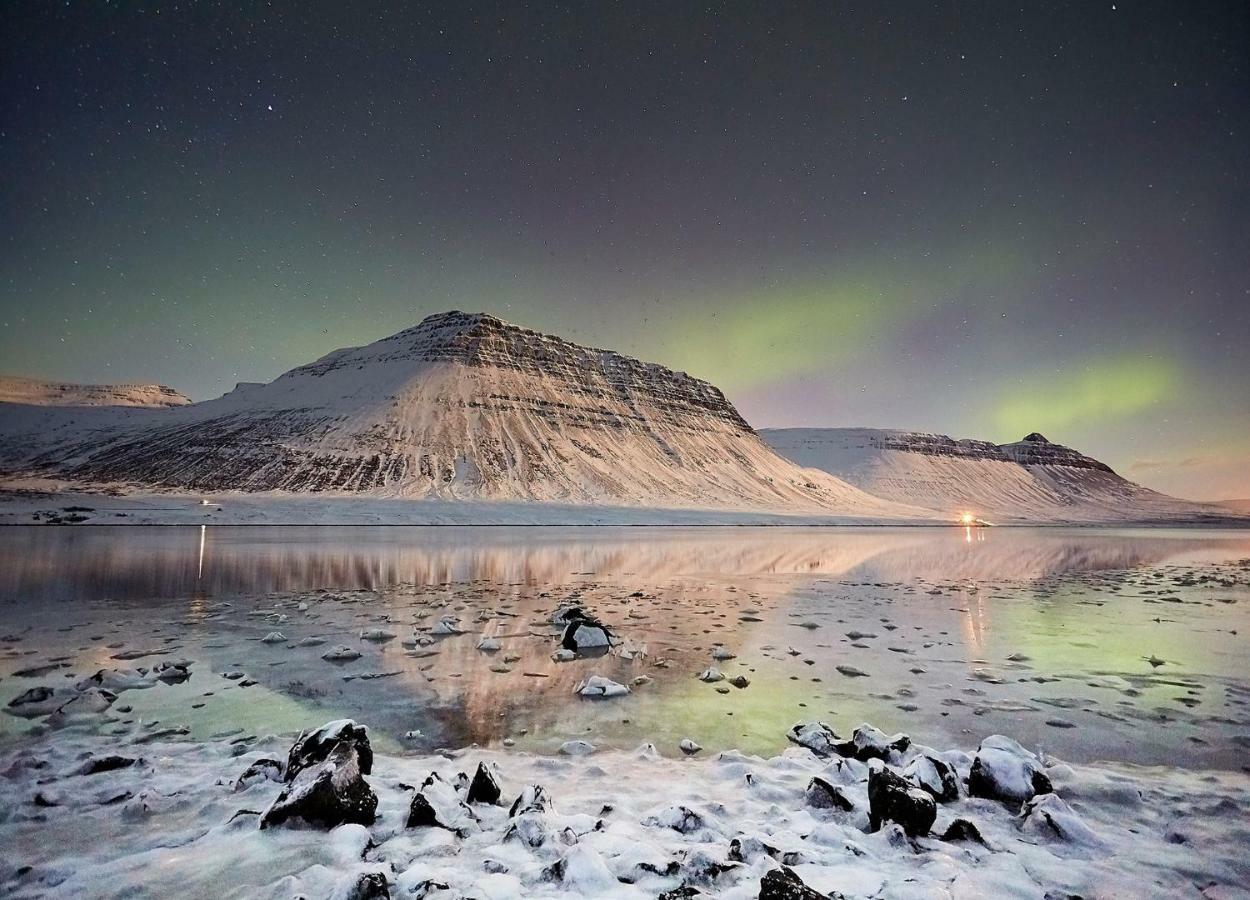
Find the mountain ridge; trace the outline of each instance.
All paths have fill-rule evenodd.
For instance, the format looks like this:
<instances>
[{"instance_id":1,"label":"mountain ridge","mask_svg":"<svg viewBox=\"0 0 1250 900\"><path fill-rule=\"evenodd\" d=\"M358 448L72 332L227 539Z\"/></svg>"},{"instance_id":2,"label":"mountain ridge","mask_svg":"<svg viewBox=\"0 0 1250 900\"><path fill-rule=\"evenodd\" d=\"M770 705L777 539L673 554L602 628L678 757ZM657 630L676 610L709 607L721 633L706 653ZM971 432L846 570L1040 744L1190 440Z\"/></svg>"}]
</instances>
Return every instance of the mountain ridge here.
<instances>
[{"instance_id":1,"label":"mountain ridge","mask_svg":"<svg viewBox=\"0 0 1250 900\"><path fill-rule=\"evenodd\" d=\"M717 387L684 373L516 326L493 316L452 311L428 317L417 325L361 347L342 347L262 385L244 385L217 399L169 410L91 411L70 418L46 409L0 412L0 473L58 478L96 485L130 484L183 491L267 491L357 494L400 499L460 499L653 506L766 509L895 521L931 518L929 513L870 496L823 472L804 470L770 450Z\"/></svg>"},{"instance_id":2,"label":"mountain ridge","mask_svg":"<svg viewBox=\"0 0 1250 900\"><path fill-rule=\"evenodd\" d=\"M939 511L953 518L966 513L998 523L1044 522L1081 524L1125 522L1216 522L1237 518L1228 508L1170 497L1125 479L1104 463L1034 432L1019 441L1004 444L894 429L846 428L799 428L795 429L762 429L759 433L769 445L798 464L822 469L876 496Z\"/></svg>"}]
</instances>

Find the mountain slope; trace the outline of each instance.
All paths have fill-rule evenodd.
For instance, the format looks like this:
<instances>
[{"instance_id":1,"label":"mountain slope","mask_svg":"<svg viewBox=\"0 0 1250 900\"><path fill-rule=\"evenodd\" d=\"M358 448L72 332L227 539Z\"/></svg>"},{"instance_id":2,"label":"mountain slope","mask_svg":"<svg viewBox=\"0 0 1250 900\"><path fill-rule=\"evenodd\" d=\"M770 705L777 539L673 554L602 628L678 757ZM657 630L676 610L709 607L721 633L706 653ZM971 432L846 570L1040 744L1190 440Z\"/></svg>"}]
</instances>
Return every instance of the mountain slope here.
<instances>
[{"instance_id":1,"label":"mountain slope","mask_svg":"<svg viewBox=\"0 0 1250 900\"><path fill-rule=\"evenodd\" d=\"M90 407L101 406L140 407L166 407L188 405L192 400L167 386L152 384L122 384L100 385L53 382L9 376L0 376L0 403L13 403L29 405Z\"/></svg>"},{"instance_id":2,"label":"mountain slope","mask_svg":"<svg viewBox=\"0 0 1250 900\"><path fill-rule=\"evenodd\" d=\"M519 328L487 315L453 312L429 317L416 326L367 346L341 349L263 385L244 385L219 399L176 409L131 411L76 410L72 417L26 407L0 408L0 466L8 473L53 476L91 484L131 483L174 489L353 493L380 497L763 509L881 519L913 519L927 514L868 495L823 472L804 470L768 449L716 387L670 369Z\"/></svg>"},{"instance_id":3,"label":"mountain slope","mask_svg":"<svg viewBox=\"0 0 1250 900\"><path fill-rule=\"evenodd\" d=\"M801 465L820 468L868 492L892 500L936 510L952 521L965 511L992 522L1125 522L1214 521L1231 517L1230 510L1170 497L1124 479L1103 463L1034 433L1015 443L1000 445L978 440L956 440L947 436L895 430L851 428L762 430L759 435L778 452Z\"/></svg>"}]
</instances>

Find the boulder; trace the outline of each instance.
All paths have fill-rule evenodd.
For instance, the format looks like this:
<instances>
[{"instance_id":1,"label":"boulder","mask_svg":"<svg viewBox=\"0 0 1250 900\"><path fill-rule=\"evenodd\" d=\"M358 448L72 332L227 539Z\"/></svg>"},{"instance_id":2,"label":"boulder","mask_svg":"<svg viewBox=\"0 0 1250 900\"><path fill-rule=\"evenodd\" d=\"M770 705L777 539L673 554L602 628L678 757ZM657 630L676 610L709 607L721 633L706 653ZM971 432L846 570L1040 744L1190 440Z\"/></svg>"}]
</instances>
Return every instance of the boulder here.
<instances>
[{"instance_id":1,"label":"boulder","mask_svg":"<svg viewBox=\"0 0 1250 900\"><path fill-rule=\"evenodd\" d=\"M927 792L939 803L951 802L959 798L959 778L954 768L943 760L930 754L921 754L912 760L903 771L904 777Z\"/></svg>"},{"instance_id":2,"label":"boulder","mask_svg":"<svg viewBox=\"0 0 1250 900\"><path fill-rule=\"evenodd\" d=\"M928 833L936 818L936 803L928 792L911 784L878 759L870 763L868 782L869 814L870 830L877 831L885 821L896 822L910 837L922 836Z\"/></svg>"},{"instance_id":3,"label":"boulder","mask_svg":"<svg viewBox=\"0 0 1250 900\"><path fill-rule=\"evenodd\" d=\"M480 761L466 794L466 802L471 804L478 803L492 805L498 805L501 795L501 790L493 771Z\"/></svg>"},{"instance_id":4,"label":"boulder","mask_svg":"<svg viewBox=\"0 0 1250 900\"><path fill-rule=\"evenodd\" d=\"M809 806L822 809L833 809L845 812L854 812L854 805L845 795L840 788L817 776L810 780L805 791L805 800Z\"/></svg>"},{"instance_id":5,"label":"boulder","mask_svg":"<svg viewBox=\"0 0 1250 900\"><path fill-rule=\"evenodd\" d=\"M361 653L353 648L345 645L330 650L323 654L321 658L328 661L337 662L343 662L352 661L361 658Z\"/></svg>"},{"instance_id":6,"label":"boulder","mask_svg":"<svg viewBox=\"0 0 1250 900\"><path fill-rule=\"evenodd\" d=\"M304 769L322 762L329 757L336 745L342 742L349 743L356 750L359 768L362 774L371 774L373 757L366 727L350 719L342 719L329 722L319 728L302 732L290 749L283 779L289 783Z\"/></svg>"},{"instance_id":7,"label":"boulder","mask_svg":"<svg viewBox=\"0 0 1250 900\"><path fill-rule=\"evenodd\" d=\"M806 885L792 869L783 865L768 871L762 879L758 896L759 900L832 900L829 896Z\"/></svg>"},{"instance_id":8,"label":"boulder","mask_svg":"<svg viewBox=\"0 0 1250 900\"><path fill-rule=\"evenodd\" d=\"M1052 786L1037 757L1010 738L994 734L982 741L971 766L968 782L969 795L1014 803L1022 803L1036 795L1051 792Z\"/></svg>"},{"instance_id":9,"label":"boulder","mask_svg":"<svg viewBox=\"0 0 1250 900\"><path fill-rule=\"evenodd\" d=\"M853 733L851 740L839 743L835 748L840 755L857 759L864 762L874 759L888 761L894 752L903 753L910 745L910 737L900 733L888 737L878 729L868 724L861 724Z\"/></svg>"},{"instance_id":10,"label":"boulder","mask_svg":"<svg viewBox=\"0 0 1250 900\"><path fill-rule=\"evenodd\" d=\"M47 723L54 726L64 725L79 719L92 718L108 710L117 698L117 694L107 690L96 688L90 688L72 696L52 713L48 718Z\"/></svg>"},{"instance_id":11,"label":"boulder","mask_svg":"<svg viewBox=\"0 0 1250 900\"><path fill-rule=\"evenodd\" d=\"M411 801L406 827L434 827L446 829L462 837L467 835L479 821L476 815L459 797L455 789L432 771Z\"/></svg>"},{"instance_id":12,"label":"boulder","mask_svg":"<svg viewBox=\"0 0 1250 900\"><path fill-rule=\"evenodd\" d=\"M262 816L260 822L262 829L296 820L323 827L331 828L344 823L372 824L375 818L378 798L363 777L363 767L357 745L350 740L338 740L324 761L300 769Z\"/></svg>"},{"instance_id":13,"label":"boulder","mask_svg":"<svg viewBox=\"0 0 1250 900\"><path fill-rule=\"evenodd\" d=\"M594 753L596 748L588 742L580 739L574 739L561 744L558 751L561 755L570 756L585 756Z\"/></svg>"},{"instance_id":14,"label":"boulder","mask_svg":"<svg viewBox=\"0 0 1250 900\"><path fill-rule=\"evenodd\" d=\"M824 722L801 722L795 724L787 733L787 739L794 743L807 748L818 756L827 757L834 755L840 740L832 728Z\"/></svg>"}]
</instances>

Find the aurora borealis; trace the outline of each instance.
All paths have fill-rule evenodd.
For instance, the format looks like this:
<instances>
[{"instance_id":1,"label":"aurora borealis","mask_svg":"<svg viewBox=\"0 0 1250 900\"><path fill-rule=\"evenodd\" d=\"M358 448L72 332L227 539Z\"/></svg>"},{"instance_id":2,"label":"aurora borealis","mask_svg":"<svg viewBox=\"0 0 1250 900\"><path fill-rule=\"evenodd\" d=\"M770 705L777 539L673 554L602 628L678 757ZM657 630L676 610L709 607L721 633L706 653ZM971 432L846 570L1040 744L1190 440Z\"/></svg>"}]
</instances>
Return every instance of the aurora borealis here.
<instances>
[{"instance_id":1,"label":"aurora borealis","mask_svg":"<svg viewBox=\"0 0 1250 900\"><path fill-rule=\"evenodd\" d=\"M1250 12L1243 3L1082 2L1015 5L954 1L928 4L547 4L345 8L341 5L7 3L0 12L2 41L0 372L72 381L160 381L200 399L277 374L340 346L370 342L444 309L482 310L539 330L676 366L720 385L756 427L846 425L913 428L1006 442L1034 430L1093 455L1148 486L1199 499L1250 497L1250 63Z\"/></svg>"}]
</instances>

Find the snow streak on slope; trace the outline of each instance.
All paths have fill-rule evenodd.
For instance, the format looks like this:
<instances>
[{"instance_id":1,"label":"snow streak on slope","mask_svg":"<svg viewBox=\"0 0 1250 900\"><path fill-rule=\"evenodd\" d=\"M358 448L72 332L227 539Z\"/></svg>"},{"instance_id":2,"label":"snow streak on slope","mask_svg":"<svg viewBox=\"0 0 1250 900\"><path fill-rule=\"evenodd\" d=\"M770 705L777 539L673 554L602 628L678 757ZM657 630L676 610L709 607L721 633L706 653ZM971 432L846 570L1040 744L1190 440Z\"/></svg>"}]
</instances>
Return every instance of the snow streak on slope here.
<instances>
[{"instance_id":1,"label":"snow streak on slope","mask_svg":"<svg viewBox=\"0 0 1250 900\"><path fill-rule=\"evenodd\" d=\"M1231 510L1169 497L1124 479L1103 463L1035 433L1016 443L1001 445L975 440L956 440L946 436L894 430L848 428L844 429L782 429L761 431L762 438L780 453L802 465L820 468L876 496L937 510L953 521L965 511L994 522L1094 522L1215 521L1232 518Z\"/></svg>"},{"instance_id":2,"label":"snow streak on slope","mask_svg":"<svg viewBox=\"0 0 1250 900\"><path fill-rule=\"evenodd\" d=\"M266 385L245 385L216 400L148 415L56 415L57 411L16 407L0 410L0 465L11 474L38 474L97 484L125 482L176 489L353 493L385 497L497 500L781 510L878 519L918 519L926 513L868 495L823 472L803 470L767 447L716 387L679 372L509 325L489 315L454 312L429 317L417 326L367 346L337 350Z\"/></svg>"},{"instance_id":3,"label":"snow streak on slope","mask_svg":"<svg viewBox=\"0 0 1250 900\"><path fill-rule=\"evenodd\" d=\"M0 403L12 403L43 406L69 406L82 407L105 406L140 407L166 407L187 405L192 402L189 398L169 387L153 384L122 384L100 385L52 382L0 375Z\"/></svg>"}]
</instances>

